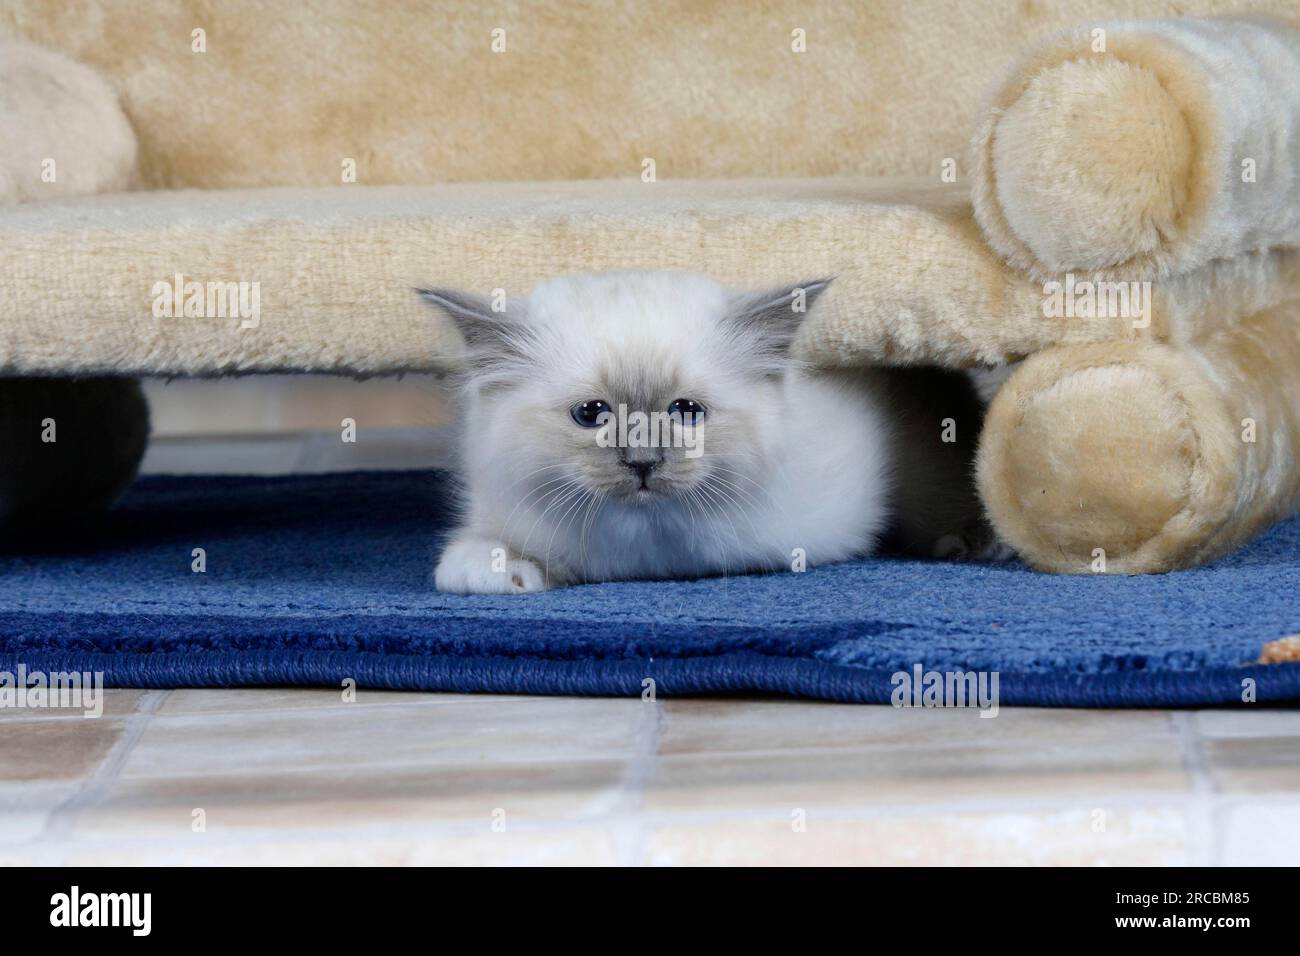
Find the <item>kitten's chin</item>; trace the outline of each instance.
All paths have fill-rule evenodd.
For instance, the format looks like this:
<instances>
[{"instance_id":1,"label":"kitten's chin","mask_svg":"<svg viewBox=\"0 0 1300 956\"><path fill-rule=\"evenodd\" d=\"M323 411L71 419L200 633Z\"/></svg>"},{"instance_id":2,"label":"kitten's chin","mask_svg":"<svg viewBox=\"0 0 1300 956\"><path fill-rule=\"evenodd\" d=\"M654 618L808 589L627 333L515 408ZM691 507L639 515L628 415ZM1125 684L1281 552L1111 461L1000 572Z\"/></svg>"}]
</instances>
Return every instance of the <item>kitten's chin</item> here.
<instances>
[{"instance_id":1,"label":"kitten's chin","mask_svg":"<svg viewBox=\"0 0 1300 956\"><path fill-rule=\"evenodd\" d=\"M609 496L623 504L634 507L649 507L669 500L676 497L675 490L644 486L633 489L621 489Z\"/></svg>"}]
</instances>

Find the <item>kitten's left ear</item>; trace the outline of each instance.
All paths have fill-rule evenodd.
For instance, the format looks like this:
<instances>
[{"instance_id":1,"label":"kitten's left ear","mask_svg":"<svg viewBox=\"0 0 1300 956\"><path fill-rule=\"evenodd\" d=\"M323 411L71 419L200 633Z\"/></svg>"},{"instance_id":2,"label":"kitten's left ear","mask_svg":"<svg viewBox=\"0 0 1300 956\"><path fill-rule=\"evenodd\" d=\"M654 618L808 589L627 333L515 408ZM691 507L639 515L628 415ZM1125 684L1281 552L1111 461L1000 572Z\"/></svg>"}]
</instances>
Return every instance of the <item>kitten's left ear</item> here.
<instances>
[{"instance_id":1,"label":"kitten's left ear","mask_svg":"<svg viewBox=\"0 0 1300 956\"><path fill-rule=\"evenodd\" d=\"M745 337L762 344L767 350L784 354L793 342L799 328L817 300L833 281L833 277L825 277L760 292L741 295L734 304L729 317Z\"/></svg>"},{"instance_id":2,"label":"kitten's left ear","mask_svg":"<svg viewBox=\"0 0 1300 956\"><path fill-rule=\"evenodd\" d=\"M494 311L491 300L486 297L472 293L443 288L423 288L415 290L423 299L443 312L454 322L471 352L492 351L503 343L503 339L509 335L512 321L504 312Z\"/></svg>"},{"instance_id":3,"label":"kitten's left ear","mask_svg":"<svg viewBox=\"0 0 1300 956\"><path fill-rule=\"evenodd\" d=\"M467 346L462 368L469 377L484 387L512 382L520 361L529 352L530 332L522 317L522 306L518 304L508 311L494 311L492 300L480 295L442 288L416 290L423 299L447 315L456 326Z\"/></svg>"}]
</instances>

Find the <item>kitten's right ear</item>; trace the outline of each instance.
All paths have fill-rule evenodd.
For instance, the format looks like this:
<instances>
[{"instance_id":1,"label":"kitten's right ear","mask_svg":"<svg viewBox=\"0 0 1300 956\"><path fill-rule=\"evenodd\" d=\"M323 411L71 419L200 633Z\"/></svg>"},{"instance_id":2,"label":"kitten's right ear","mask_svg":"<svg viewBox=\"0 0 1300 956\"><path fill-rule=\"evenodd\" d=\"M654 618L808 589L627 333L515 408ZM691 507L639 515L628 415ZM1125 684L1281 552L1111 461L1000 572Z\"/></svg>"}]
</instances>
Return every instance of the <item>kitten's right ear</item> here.
<instances>
[{"instance_id":1,"label":"kitten's right ear","mask_svg":"<svg viewBox=\"0 0 1300 956\"><path fill-rule=\"evenodd\" d=\"M734 302L728 319L760 353L784 356L793 342L806 315L832 282L834 277L824 277L754 293L741 294Z\"/></svg>"},{"instance_id":2,"label":"kitten's right ear","mask_svg":"<svg viewBox=\"0 0 1300 956\"><path fill-rule=\"evenodd\" d=\"M426 301L447 315L457 327L471 353L490 353L503 351L509 344L511 334L515 329L515 323L503 312L493 311L491 300L486 297L471 293L442 288L414 290Z\"/></svg>"}]
</instances>

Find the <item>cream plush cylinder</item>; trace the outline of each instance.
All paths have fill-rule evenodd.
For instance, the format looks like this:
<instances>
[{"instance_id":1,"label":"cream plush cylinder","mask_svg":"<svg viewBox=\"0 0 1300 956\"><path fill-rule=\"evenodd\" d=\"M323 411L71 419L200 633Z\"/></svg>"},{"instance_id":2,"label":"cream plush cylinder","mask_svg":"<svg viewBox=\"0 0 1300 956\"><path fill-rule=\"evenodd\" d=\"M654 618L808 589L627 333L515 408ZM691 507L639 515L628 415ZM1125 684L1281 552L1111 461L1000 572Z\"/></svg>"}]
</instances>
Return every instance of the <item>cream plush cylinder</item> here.
<instances>
[{"instance_id":1,"label":"cream plush cylinder","mask_svg":"<svg viewBox=\"0 0 1300 956\"><path fill-rule=\"evenodd\" d=\"M1149 573L1196 565L1228 552L1300 506L1300 301L1252 315L1191 347L1132 341L1058 347L1033 355L1005 384L989 408L977 463L980 492L996 529L1034 568L1061 573Z\"/></svg>"},{"instance_id":2,"label":"cream plush cylinder","mask_svg":"<svg viewBox=\"0 0 1300 956\"><path fill-rule=\"evenodd\" d=\"M132 184L137 158L137 138L110 84L92 68L34 44L0 40L0 205L61 199L69 196L126 190Z\"/></svg>"},{"instance_id":3,"label":"cream plush cylinder","mask_svg":"<svg viewBox=\"0 0 1300 956\"><path fill-rule=\"evenodd\" d=\"M1279 246L1300 246L1300 29L1281 20L1263 17L1120 21L1083 26L1053 38L1018 63L992 93L973 134L971 159L975 215L990 244L1011 264L1042 278L1072 270L1151 278L1192 270L1212 260Z\"/></svg>"}]
</instances>

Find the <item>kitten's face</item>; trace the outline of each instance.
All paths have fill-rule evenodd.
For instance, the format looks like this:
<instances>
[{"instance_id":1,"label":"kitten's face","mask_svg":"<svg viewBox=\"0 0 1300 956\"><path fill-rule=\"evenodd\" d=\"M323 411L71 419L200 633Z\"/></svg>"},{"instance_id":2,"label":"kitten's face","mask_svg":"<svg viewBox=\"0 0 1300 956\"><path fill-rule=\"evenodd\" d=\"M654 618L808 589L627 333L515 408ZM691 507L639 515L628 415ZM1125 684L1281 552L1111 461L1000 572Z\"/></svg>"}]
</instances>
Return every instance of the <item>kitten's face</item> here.
<instances>
[{"instance_id":1,"label":"kitten's face","mask_svg":"<svg viewBox=\"0 0 1300 956\"><path fill-rule=\"evenodd\" d=\"M515 448L506 454L534 469L544 469L548 479L570 474L585 490L630 505L648 505L677 497L689 497L700 483L719 485L731 471L747 471L764 453L764 409L780 400L777 386L770 378L751 381L717 361L705 339L670 344L654 336L629 337L611 330L595 332L584 348L567 342L554 361L536 364L511 394L483 394L478 407L479 420L500 419L516 422Z\"/></svg>"},{"instance_id":2,"label":"kitten's face","mask_svg":"<svg viewBox=\"0 0 1300 956\"><path fill-rule=\"evenodd\" d=\"M492 475L521 500L552 505L557 521L571 505L576 513L593 496L617 507L704 506L708 498L733 498L743 504L780 434L781 376L787 347L803 315L789 289L757 297L740 297L705 277L679 273L618 273L567 277L538 285L520 310L483 314L481 302L441 292L426 294L456 318L467 341L470 367L461 410L471 473ZM798 305L808 306L825 285L808 283Z\"/></svg>"}]
</instances>

